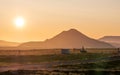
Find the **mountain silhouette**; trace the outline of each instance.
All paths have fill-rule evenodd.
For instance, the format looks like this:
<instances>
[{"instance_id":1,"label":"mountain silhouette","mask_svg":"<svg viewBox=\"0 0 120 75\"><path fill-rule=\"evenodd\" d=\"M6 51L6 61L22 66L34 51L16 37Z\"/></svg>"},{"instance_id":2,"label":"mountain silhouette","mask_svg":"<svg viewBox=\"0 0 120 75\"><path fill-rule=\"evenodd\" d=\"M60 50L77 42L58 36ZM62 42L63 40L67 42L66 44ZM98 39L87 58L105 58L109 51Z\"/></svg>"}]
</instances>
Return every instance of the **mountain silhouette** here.
<instances>
[{"instance_id":1,"label":"mountain silhouette","mask_svg":"<svg viewBox=\"0 0 120 75\"><path fill-rule=\"evenodd\" d=\"M19 47L28 48L42 49L41 48L43 49L56 48L81 48L83 46L87 48L112 48L113 46L107 43L96 40L88 37L82 33L75 29L69 29L71 30L61 32L61 33L50 39L44 40L46 41L38 42L29 42L21 44Z\"/></svg>"},{"instance_id":2,"label":"mountain silhouette","mask_svg":"<svg viewBox=\"0 0 120 75\"><path fill-rule=\"evenodd\" d=\"M98 40L106 42L116 47L120 47L120 36L105 36L101 38Z\"/></svg>"},{"instance_id":3,"label":"mountain silhouette","mask_svg":"<svg viewBox=\"0 0 120 75\"><path fill-rule=\"evenodd\" d=\"M14 47L20 45L20 44L15 42L11 42L0 40L0 47Z\"/></svg>"}]
</instances>

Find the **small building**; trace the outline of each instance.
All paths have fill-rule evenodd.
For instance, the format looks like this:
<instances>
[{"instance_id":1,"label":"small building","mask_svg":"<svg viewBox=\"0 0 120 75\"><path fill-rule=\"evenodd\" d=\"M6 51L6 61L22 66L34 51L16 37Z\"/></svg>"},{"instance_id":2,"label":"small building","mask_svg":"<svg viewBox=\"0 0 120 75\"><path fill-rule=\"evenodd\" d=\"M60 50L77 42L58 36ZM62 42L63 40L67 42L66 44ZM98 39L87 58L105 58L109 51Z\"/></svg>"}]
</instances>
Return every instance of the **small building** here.
<instances>
[{"instance_id":1,"label":"small building","mask_svg":"<svg viewBox=\"0 0 120 75\"><path fill-rule=\"evenodd\" d=\"M78 49L74 48L73 50L72 48L72 53L76 54L81 53L80 50L82 49Z\"/></svg>"},{"instance_id":2,"label":"small building","mask_svg":"<svg viewBox=\"0 0 120 75\"><path fill-rule=\"evenodd\" d=\"M70 54L70 49L61 49L61 54Z\"/></svg>"}]
</instances>

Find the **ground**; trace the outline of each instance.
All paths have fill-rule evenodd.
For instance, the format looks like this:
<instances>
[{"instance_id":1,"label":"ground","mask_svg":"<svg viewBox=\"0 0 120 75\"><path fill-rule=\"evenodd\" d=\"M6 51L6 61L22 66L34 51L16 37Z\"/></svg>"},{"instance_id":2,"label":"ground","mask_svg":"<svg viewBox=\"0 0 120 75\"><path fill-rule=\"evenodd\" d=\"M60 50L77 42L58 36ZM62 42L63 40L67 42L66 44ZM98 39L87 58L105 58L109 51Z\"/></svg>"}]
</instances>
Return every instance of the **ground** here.
<instances>
[{"instance_id":1,"label":"ground","mask_svg":"<svg viewBox=\"0 0 120 75\"><path fill-rule=\"evenodd\" d=\"M2 75L2 73L5 73L5 75L6 75L6 73L18 73L19 72L25 73L28 72L31 73L31 72L37 73L40 72L40 73L43 73L44 70L47 70L48 73L58 72L58 73L61 73L61 75L63 75L62 73L66 72L65 73L83 73L84 72L84 73L88 73L89 69L91 74L94 71L100 71L102 72L107 70L107 71L110 71L111 74L111 70L113 70L115 72L120 70L120 56L116 56L114 54L102 54L102 53L63 54L60 54L60 55L40 55L40 56L8 56L6 55L6 56L0 56L0 71L1 71L1 74L0 75ZM14 74L10 74L10 75L14 75ZM8 71L8 70L11 70L11 71ZM91 72L91 70L94 70ZM44 74L41 74L41 75L44 75ZM40 70L42 70L41 72ZM17 74L15 74L15 75L17 75Z\"/></svg>"}]
</instances>

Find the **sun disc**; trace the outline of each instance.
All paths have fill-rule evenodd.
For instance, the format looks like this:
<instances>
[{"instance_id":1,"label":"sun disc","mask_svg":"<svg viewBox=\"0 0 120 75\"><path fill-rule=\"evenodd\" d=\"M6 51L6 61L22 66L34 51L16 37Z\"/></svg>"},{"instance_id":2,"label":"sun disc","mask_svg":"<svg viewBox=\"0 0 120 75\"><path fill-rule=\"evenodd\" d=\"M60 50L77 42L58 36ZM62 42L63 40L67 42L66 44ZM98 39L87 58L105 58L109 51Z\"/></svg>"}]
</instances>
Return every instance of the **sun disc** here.
<instances>
[{"instance_id":1,"label":"sun disc","mask_svg":"<svg viewBox=\"0 0 120 75\"><path fill-rule=\"evenodd\" d=\"M24 19L21 17L19 17L15 19L15 23L16 27L20 28L24 26Z\"/></svg>"}]
</instances>

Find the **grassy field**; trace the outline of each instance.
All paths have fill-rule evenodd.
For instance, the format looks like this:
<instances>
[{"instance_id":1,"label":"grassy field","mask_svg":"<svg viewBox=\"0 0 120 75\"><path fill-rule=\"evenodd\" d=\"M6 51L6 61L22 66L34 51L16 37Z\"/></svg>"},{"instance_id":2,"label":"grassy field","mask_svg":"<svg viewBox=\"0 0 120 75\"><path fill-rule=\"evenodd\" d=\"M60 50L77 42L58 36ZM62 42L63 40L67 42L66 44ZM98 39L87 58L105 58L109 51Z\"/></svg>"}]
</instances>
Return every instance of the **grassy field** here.
<instances>
[{"instance_id":1,"label":"grassy field","mask_svg":"<svg viewBox=\"0 0 120 75\"><path fill-rule=\"evenodd\" d=\"M67 65L60 65L62 64L54 66L55 70L50 71L46 70L24 70L22 69L13 71L9 71L1 72L0 75L24 75L22 74L27 75L104 75L108 74L106 75L117 73L119 73L116 75L120 75L120 72L116 70L120 70L120 60L116 60L116 61L103 62L102 60L102 62L86 63L77 64ZM64 62L75 61L73 62L77 61L92 60L99 60L103 58L106 58L112 56L112 54L107 54L97 53L93 54L95 53L84 53L80 54L69 54L61 55L63 54L59 55L47 55L31 56L0 56L0 67L3 66L8 66L16 64L37 64L47 62L52 62L52 63L57 61L58 62ZM68 69L72 69L74 71L72 71ZM63 71L65 69L68 71ZM107 70L109 70L111 71L105 71ZM114 70L115 71L112 71L110 70ZM99 70L101 71L98 71Z\"/></svg>"},{"instance_id":2,"label":"grassy field","mask_svg":"<svg viewBox=\"0 0 120 75\"><path fill-rule=\"evenodd\" d=\"M84 64L74 65L65 65L57 66L61 69L59 70L60 69L50 71L46 70L21 70L11 71L1 72L0 75L120 75L120 60L118 60L116 61L102 62L93 63L89 63L88 65L88 63ZM66 70L63 69L68 69Z\"/></svg>"},{"instance_id":3,"label":"grassy field","mask_svg":"<svg viewBox=\"0 0 120 75\"><path fill-rule=\"evenodd\" d=\"M120 70L120 60L116 60L116 61L103 62L89 63L82 64L72 65L65 65L57 66L58 68L69 69L87 69L92 70L92 69L96 70L94 69L99 70Z\"/></svg>"},{"instance_id":4,"label":"grassy field","mask_svg":"<svg viewBox=\"0 0 120 75\"><path fill-rule=\"evenodd\" d=\"M73 54L59 55L47 55L33 56L0 56L0 67L2 65L9 64L18 63L22 64L26 63L24 64L30 63L34 63L32 64L37 63L46 62L50 62L59 61L57 62L61 61L59 62L66 61L72 61L77 60L77 61L81 60L79 61L84 60L91 60L98 59L110 56L110 54L98 54L100 53L94 54L88 53L85 53L81 54Z\"/></svg>"}]
</instances>

